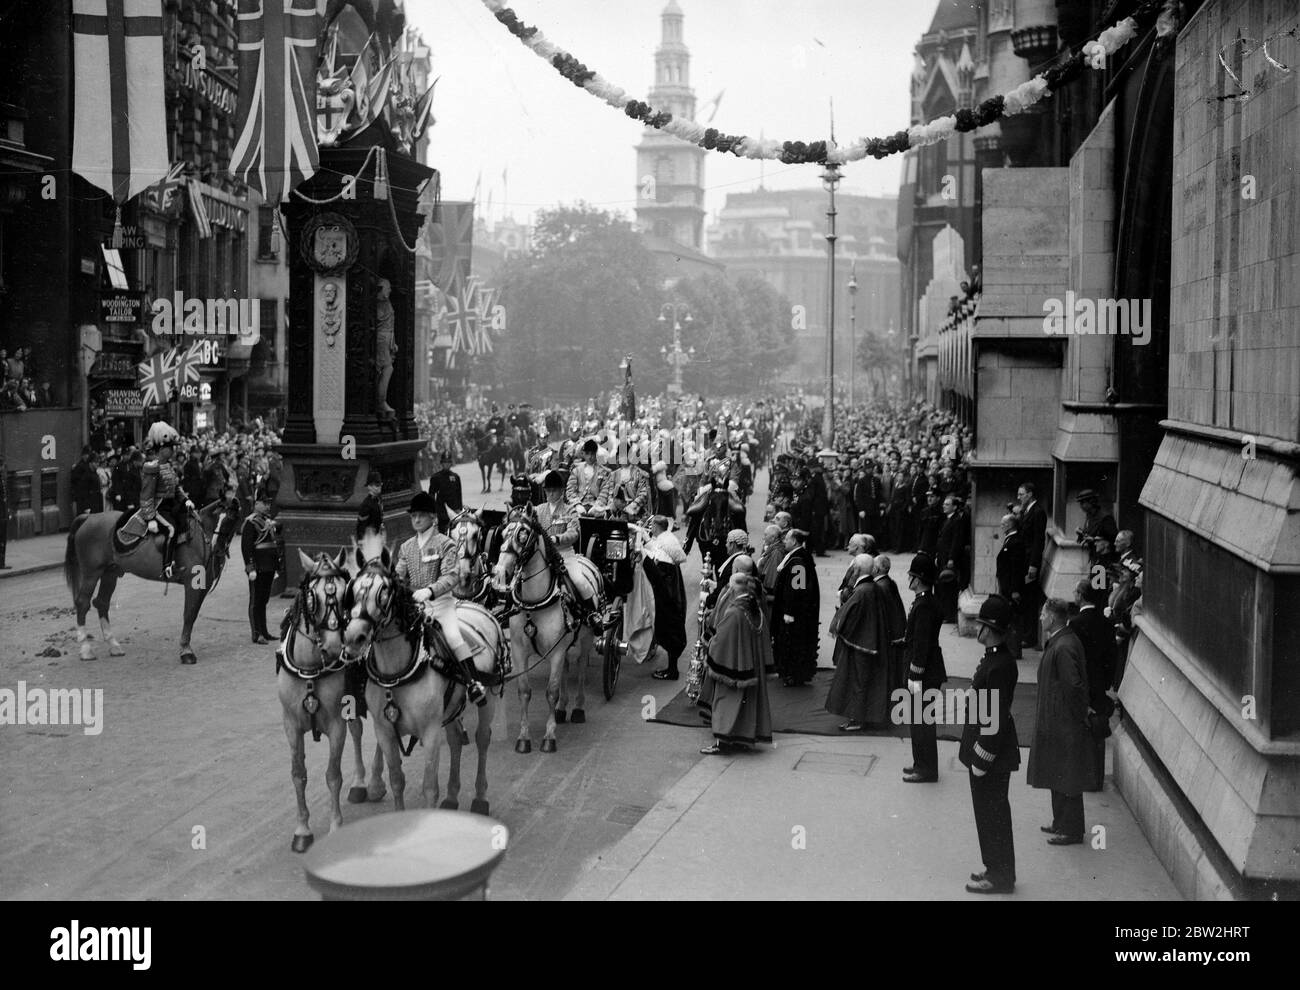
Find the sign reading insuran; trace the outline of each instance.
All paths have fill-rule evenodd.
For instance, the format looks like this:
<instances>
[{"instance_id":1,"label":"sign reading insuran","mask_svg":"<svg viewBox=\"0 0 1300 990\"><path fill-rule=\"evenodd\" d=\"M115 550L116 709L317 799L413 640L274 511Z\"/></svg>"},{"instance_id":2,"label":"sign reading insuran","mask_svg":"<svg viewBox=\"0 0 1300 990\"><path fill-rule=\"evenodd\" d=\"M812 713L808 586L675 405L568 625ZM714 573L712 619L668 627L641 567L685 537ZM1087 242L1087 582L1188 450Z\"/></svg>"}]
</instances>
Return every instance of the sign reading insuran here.
<instances>
[{"instance_id":1,"label":"sign reading insuran","mask_svg":"<svg viewBox=\"0 0 1300 990\"><path fill-rule=\"evenodd\" d=\"M260 300L256 298L229 298L205 299L185 296L178 290L171 298L160 298L154 302L152 326L153 332L160 335L226 335L252 338L247 343L255 342L260 333Z\"/></svg>"}]
</instances>

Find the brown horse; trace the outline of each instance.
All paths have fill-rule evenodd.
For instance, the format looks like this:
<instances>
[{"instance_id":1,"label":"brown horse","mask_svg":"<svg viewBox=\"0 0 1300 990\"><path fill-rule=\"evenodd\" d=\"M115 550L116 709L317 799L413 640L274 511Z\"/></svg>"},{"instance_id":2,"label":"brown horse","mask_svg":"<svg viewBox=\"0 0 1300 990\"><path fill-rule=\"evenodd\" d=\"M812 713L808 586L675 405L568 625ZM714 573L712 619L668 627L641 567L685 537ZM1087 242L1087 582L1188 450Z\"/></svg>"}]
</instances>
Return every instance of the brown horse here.
<instances>
[{"instance_id":1,"label":"brown horse","mask_svg":"<svg viewBox=\"0 0 1300 990\"><path fill-rule=\"evenodd\" d=\"M110 511L80 515L69 529L64 567L65 581L74 598L77 615L77 637L82 661L97 659L84 624L97 584L99 591L92 601L98 611L103 639L110 644L110 655L121 656L125 653L112 632L109 620L109 605L119 577L127 572L151 581L162 581L163 535L147 535L125 552L115 545L114 535L122 512ZM169 583L183 585L185 595L180 653L181 664L194 664L198 660L190 646L191 630L205 597L215 587L229 553L229 546L240 520L236 504L217 501L189 515L189 540L175 547L173 577Z\"/></svg>"}]
</instances>

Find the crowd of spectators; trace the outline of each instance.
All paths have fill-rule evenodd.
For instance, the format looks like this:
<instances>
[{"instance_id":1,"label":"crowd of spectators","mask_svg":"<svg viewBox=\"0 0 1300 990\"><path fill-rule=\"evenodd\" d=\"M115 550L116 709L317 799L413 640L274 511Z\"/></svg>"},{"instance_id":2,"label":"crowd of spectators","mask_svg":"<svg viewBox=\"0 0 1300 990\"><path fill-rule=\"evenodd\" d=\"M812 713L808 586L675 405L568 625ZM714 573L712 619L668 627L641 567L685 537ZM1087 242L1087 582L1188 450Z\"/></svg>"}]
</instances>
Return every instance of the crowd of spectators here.
<instances>
[{"instance_id":1,"label":"crowd of spectators","mask_svg":"<svg viewBox=\"0 0 1300 990\"><path fill-rule=\"evenodd\" d=\"M0 375L4 379L0 389L0 410L21 411L36 407L54 405L50 384L46 380L40 383L30 347L19 347L10 352L0 347Z\"/></svg>"},{"instance_id":2,"label":"crowd of spectators","mask_svg":"<svg viewBox=\"0 0 1300 990\"><path fill-rule=\"evenodd\" d=\"M258 420L222 431L204 429L193 435L183 435L172 460L184 490L198 506L229 497L237 497L246 516L251 510L255 493L263 487L272 506L280 485L282 458L277 450L280 434ZM97 431L70 473L75 513L110 509L132 512L139 506L141 472L148 453L138 446L115 439L106 439L102 431Z\"/></svg>"}]
</instances>

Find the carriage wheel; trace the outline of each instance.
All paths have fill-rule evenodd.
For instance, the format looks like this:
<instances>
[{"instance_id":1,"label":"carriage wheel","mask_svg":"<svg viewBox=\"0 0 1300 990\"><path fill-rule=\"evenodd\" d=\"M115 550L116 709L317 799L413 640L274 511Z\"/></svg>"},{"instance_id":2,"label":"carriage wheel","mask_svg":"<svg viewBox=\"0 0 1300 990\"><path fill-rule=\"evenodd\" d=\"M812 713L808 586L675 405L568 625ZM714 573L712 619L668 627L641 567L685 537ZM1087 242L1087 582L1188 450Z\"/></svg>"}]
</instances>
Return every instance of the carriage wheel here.
<instances>
[{"instance_id":1,"label":"carriage wheel","mask_svg":"<svg viewBox=\"0 0 1300 990\"><path fill-rule=\"evenodd\" d=\"M604 638L603 653L603 690L604 696L607 701L612 699L619 676L621 665L621 656L618 645L619 641L618 632L621 627L621 621L618 627L607 630Z\"/></svg>"}]
</instances>

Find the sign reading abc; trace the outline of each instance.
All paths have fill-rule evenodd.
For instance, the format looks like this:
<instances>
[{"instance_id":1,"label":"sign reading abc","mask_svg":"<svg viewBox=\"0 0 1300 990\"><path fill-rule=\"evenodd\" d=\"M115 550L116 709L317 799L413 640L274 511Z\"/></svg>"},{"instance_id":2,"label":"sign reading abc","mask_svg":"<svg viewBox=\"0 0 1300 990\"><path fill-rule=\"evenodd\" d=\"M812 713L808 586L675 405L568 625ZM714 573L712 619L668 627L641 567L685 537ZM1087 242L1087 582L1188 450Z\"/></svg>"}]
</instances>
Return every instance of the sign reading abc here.
<instances>
[{"instance_id":1,"label":"sign reading abc","mask_svg":"<svg viewBox=\"0 0 1300 990\"><path fill-rule=\"evenodd\" d=\"M201 382L199 383L188 383L179 390L179 397L182 401L207 403L212 401L212 387L210 382Z\"/></svg>"}]
</instances>

